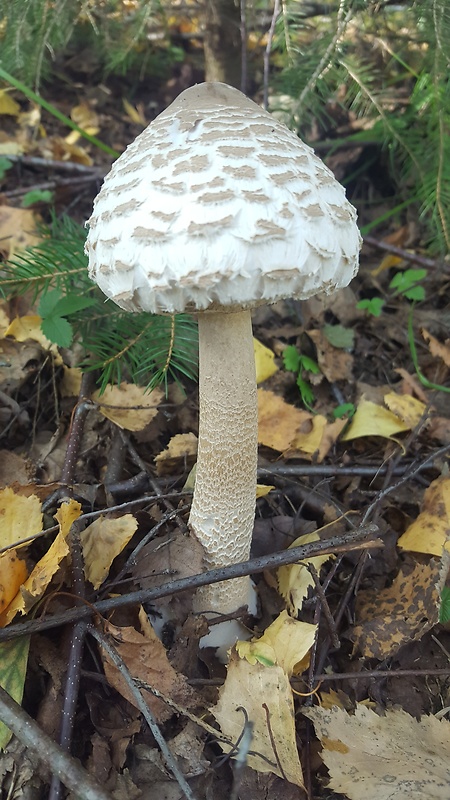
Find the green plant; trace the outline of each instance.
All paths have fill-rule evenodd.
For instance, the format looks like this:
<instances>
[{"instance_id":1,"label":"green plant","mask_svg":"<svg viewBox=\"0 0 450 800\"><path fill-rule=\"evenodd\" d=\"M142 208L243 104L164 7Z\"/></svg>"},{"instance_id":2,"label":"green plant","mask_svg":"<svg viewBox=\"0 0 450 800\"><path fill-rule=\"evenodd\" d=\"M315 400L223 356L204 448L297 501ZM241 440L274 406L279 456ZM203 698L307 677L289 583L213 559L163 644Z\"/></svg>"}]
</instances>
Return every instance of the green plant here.
<instances>
[{"instance_id":1,"label":"green plant","mask_svg":"<svg viewBox=\"0 0 450 800\"><path fill-rule=\"evenodd\" d=\"M288 345L283 352L283 361L285 369L293 372L297 375L296 382L301 395L302 401L306 408L310 409L315 399L314 393L305 373L309 372L313 374L320 374L320 369L317 363L313 359L308 356L301 354L297 348L292 345Z\"/></svg>"},{"instance_id":2,"label":"green plant","mask_svg":"<svg viewBox=\"0 0 450 800\"><path fill-rule=\"evenodd\" d=\"M6 174L9 169L13 166L11 161L7 158L3 156L0 156L0 181L2 181Z\"/></svg>"},{"instance_id":3,"label":"green plant","mask_svg":"<svg viewBox=\"0 0 450 800\"><path fill-rule=\"evenodd\" d=\"M450 620L450 586L444 586L442 590L441 597L441 605L440 609L439 622L442 624L447 624Z\"/></svg>"},{"instance_id":4,"label":"green plant","mask_svg":"<svg viewBox=\"0 0 450 800\"><path fill-rule=\"evenodd\" d=\"M36 189L35 190L31 190L24 195L21 202L21 206L24 208L27 208L37 203L44 203L51 204L54 199L54 192L50 190Z\"/></svg>"},{"instance_id":5,"label":"green plant","mask_svg":"<svg viewBox=\"0 0 450 800\"><path fill-rule=\"evenodd\" d=\"M399 272L394 275L389 284L390 291L387 295L387 299L396 297L400 295L411 301L420 301L425 299L425 289L421 283L427 276L427 269L412 268ZM387 300L376 296L372 298L360 300L357 304L358 309L366 310L368 314L375 317L379 317Z\"/></svg>"},{"instance_id":6,"label":"green plant","mask_svg":"<svg viewBox=\"0 0 450 800\"><path fill-rule=\"evenodd\" d=\"M106 301L103 295L89 279L84 251L85 230L67 216L60 219L54 218L50 226L42 230L43 242L24 251L2 266L0 278L0 291L5 298L29 292L33 302L38 302L38 310L42 320L41 328L50 341L67 348L74 340L80 345L82 353L80 365L85 371L99 372L98 382L102 390L110 383L119 382L126 377L151 388L160 383L166 384L169 378L178 379L182 375L195 379L197 372L197 331L195 321L187 314L162 317L144 313L132 315L124 312L110 301Z\"/></svg>"}]
</instances>

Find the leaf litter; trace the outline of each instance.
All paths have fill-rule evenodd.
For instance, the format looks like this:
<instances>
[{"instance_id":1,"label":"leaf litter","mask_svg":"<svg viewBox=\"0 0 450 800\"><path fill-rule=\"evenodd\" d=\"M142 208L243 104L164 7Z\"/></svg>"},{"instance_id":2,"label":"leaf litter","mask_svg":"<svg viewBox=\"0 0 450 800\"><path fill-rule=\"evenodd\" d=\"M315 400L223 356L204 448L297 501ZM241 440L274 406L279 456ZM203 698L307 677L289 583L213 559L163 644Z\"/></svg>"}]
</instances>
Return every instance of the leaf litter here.
<instances>
[{"instance_id":1,"label":"leaf litter","mask_svg":"<svg viewBox=\"0 0 450 800\"><path fill-rule=\"evenodd\" d=\"M392 256L363 270L353 285L334 298L303 303L301 325L285 303L255 313L255 355L258 373L259 443L265 483L275 489L259 492L254 548L262 555L330 535L326 523L339 518L339 532L360 524L370 508L386 547L317 557L256 576L260 605L258 620L248 620L253 637L233 650L226 670L207 652L197 653L203 622L193 617L189 592L152 606L131 605L97 621L134 677L150 686L144 694L197 797L229 795L240 758L246 763L241 786L249 787L247 797L304 797L303 786L312 782L314 798L325 798L330 789L347 798L448 797L449 724L445 716L450 705L448 620L442 619L443 598L449 586L447 554L449 537L448 480L449 411L442 395L426 387L415 371L408 347L406 300L398 298L376 318L357 308L357 299L391 285L403 262ZM2 424L2 546L10 549L0 554L1 618L5 631L20 618L36 619L65 611L74 605L72 524L80 521L88 602L129 592L151 590L172 579L201 573L203 555L193 547L185 527L189 495L181 495L196 455L197 418L195 389L188 385L181 395L147 392L124 381L106 395L89 397L95 407L85 427L70 487L76 499L47 502L58 489L71 435L71 420L82 380L72 353L59 350L43 336L36 307L26 299L0 307L0 420ZM144 725L121 676L99 648L82 656L82 692L79 698L81 756L86 767L101 779L101 763L109 789L117 798L179 796L179 788ZM39 675L58 670L37 653L50 653L56 639L67 657L61 629L29 639L1 641L0 682L40 720L43 730L58 727L47 708L61 708L66 687L60 677L58 693L46 696ZM444 318L429 299L414 310L421 368L428 381L449 385L449 347ZM4 259L35 240L35 211L4 206L0 219ZM40 156L89 166L93 157L76 137L55 134L40 141ZM315 399L313 409L302 407L295 376L282 368L282 351L292 345L319 370L305 372ZM40 114L26 117L1 94L21 132L8 144L29 152L27 125L40 126ZM73 104L73 117L95 132L101 118L87 100ZM310 567L316 570L342 644L330 651L330 627ZM308 755L301 711L313 721L322 755ZM11 774L14 738L0 761L0 775ZM140 495L153 498L133 507L135 475L143 479ZM143 124L139 103L125 110L134 124ZM122 439L119 466L111 455L119 426ZM333 702L316 693L321 680L333 688ZM248 721L254 733L246 750L241 739ZM442 297L442 275L435 273L436 297ZM333 415L339 405L348 409L341 418ZM5 747L9 734L2 728L0 742ZM135 549L146 536L150 541L141 551ZM332 703L345 697L344 708Z\"/></svg>"}]
</instances>

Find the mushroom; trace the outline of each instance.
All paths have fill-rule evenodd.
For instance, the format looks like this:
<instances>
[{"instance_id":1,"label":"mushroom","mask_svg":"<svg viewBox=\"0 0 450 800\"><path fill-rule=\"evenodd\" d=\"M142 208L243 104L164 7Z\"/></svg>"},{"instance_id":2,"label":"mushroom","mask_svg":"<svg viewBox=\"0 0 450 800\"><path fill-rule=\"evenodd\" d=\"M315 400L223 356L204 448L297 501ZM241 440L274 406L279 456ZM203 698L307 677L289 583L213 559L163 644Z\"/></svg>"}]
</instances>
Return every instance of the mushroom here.
<instances>
[{"instance_id":1,"label":"mushroom","mask_svg":"<svg viewBox=\"0 0 450 800\"><path fill-rule=\"evenodd\" d=\"M158 314L192 312L198 315L200 419L196 482L189 522L192 531L205 548L205 568L220 567L249 558L255 510L257 457L257 400L251 318L252 307L289 297L303 299L347 285L356 273L361 242L353 206L347 201L344 190L321 160L290 130L236 89L221 83L203 83L186 90L142 132L113 165L95 201L86 245L90 274L106 295L124 309ZM198 589L194 609L215 614L229 614L248 604L254 612L254 595L249 577ZM230 645L236 637L236 627L221 634Z\"/></svg>"}]
</instances>

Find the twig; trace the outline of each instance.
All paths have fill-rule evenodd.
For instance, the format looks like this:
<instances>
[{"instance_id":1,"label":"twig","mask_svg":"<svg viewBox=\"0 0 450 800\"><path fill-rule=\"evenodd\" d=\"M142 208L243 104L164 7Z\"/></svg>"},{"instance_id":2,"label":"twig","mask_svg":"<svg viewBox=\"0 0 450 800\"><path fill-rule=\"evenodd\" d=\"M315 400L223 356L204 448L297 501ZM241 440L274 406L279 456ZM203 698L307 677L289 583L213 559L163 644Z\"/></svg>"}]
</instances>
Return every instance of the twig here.
<instances>
[{"instance_id":1,"label":"twig","mask_svg":"<svg viewBox=\"0 0 450 800\"><path fill-rule=\"evenodd\" d=\"M269 76L270 64L270 58L276 22L280 12L281 0L275 0L271 21L268 33L267 42L264 54L263 63L264 89L263 87L263 107L267 112L268 106Z\"/></svg>"},{"instance_id":2,"label":"twig","mask_svg":"<svg viewBox=\"0 0 450 800\"><path fill-rule=\"evenodd\" d=\"M77 760L63 751L10 696L0 685L0 718L5 724L16 736L23 745L33 751L36 755L54 774L58 775L62 782L75 796L84 800L112 800L111 795L103 789L101 785L82 768Z\"/></svg>"},{"instance_id":3,"label":"twig","mask_svg":"<svg viewBox=\"0 0 450 800\"><path fill-rule=\"evenodd\" d=\"M323 613L327 624L332 647L336 649L340 648L340 643L335 622L331 613L324 590L320 582L318 573L314 565L310 561L306 566L314 581L316 591L319 598Z\"/></svg>"},{"instance_id":4,"label":"twig","mask_svg":"<svg viewBox=\"0 0 450 800\"><path fill-rule=\"evenodd\" d=\"M88 626L88 631L96 640L102 649L105 650L112 662L119 671L131 693L137 706L143 715L160 750L168 769L171 771L186 799L187 800L196 800L186 780L170 750L163 736L153 715L143 697L131 674L123 660L110 642L107 636L92 626Z\"/></svg>"},{"instance_id":5,"label":"twig","mask_svg":"<svg viewBox=\"0 0 450 800\"><path fill-rule=\"evenodd\" d=\"M317 555L332 554L362 549L383 547L383 542L379 539L369 539L377 530L376 526L370 525L364 528L353 531L322 541L305 544L291 549L205 572L185 578L170 581L155 589L143 590L122 596L100 601L92 606L70 609L63 613L39 620L34 620L9 626L0 630L0 641L10 640L23 635L51 629L76 620L89 617L94 613L101 615L116 609L135 604L150 603L157 599L189 590L193 590L206 585L262 572L268 569L273 569L307 559Z\"/></svg>"},{"instance_id":6,"label":"twig","mask_svg":"<svg viewBox=\"0 0 450 800\"><path fill-rule=\"evenodd\" d=\"M380 475L385 476L388 471L388 466L384 465L376 466L363 465L347 466L343 466L332 464L321 465L305 464L288 465L282 464L275 464L265 467L258 468L258 477L264 477L269 475L294 476L312 476L337 477L341 475L346 476L376 477ZM400 465L393 468L391 474L401 476L405 475L412 465ZM420 466L420 470L426 468L426 466Z\"/></svg>"},{"instance_id":7,"label":"twig","mask_svg":"<svg viewBox=\"0 0 450 800\"><path fill-rule=\"evenodd\" d=\"M247 89L247 11L246 0L240 0L240 28L241 50L241 83L240 87L242 92L246 95Z\"/></svg>"},{"instance_id":8,"label":"twig","mask_svg":"<svg viewBox=\"0 0 450 800\"><path fill-rule=\"evenodd\" d=\"M376 669L368 671L340 673L323 673L314 675L314 680L324 682L329 681L358 680L366 678L374 678L381 677L385 678L406 677L446 676L450 676L450 667L447 668L415 670L411 669L387 670L378 670Z\"/></svg>"},{"instance_id":9,"label":"twig","mask_svg":"<svg viewBox=\"0 0 450 800\"><path fill-rule=\"evenodd\" d=\"M90 166L70 161L60 161L48 159L40 157L20 155L14 155L8 154L7 159L12 162L25 166L42 168L47 170L51 170L75 173L81 173L87 175L91 174L101 179L104 177L104 171L95 166Z\"/></svg>"},{"instance_id":10,"label":"twig","mask_svg":"<svg viewBox=\"0 0 450 800\"><path fill-rule=\"evenodd\" d=\"M390 253L404 260L419 264L421 266L427 269L439 269L443 266L442 262L438 262L437 260L431 259L416 253L407 251L388 242L383 240L379 240L371 236L364 236L364 243L379 250Z\"/></svg>"}]
</instances>

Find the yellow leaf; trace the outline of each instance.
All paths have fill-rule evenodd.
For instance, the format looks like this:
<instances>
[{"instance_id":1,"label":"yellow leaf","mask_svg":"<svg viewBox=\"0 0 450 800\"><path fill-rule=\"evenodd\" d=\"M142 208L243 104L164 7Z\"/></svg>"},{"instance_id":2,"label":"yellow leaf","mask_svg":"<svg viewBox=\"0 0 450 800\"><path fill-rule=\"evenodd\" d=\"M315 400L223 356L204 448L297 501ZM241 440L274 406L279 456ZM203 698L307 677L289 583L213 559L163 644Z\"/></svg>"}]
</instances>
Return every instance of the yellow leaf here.
<instances>
[{"instance_id":1,"label":"yellow leaf","mask_svg":"<svg viewBox=\"0 0 450 800\"><path fill-rule=\"evenodd\" d=\"M356 412L348 428L341 438L342 442L365 436L378 436L386 438L390 438L395 434L409 430L410 426L405 423L397 416L387 409L363 398L362 398L358 405Z\"/></svg>"},{"instance_id":2,"label":"yellow leaf","mask_svg":"<svg viewBox=\"0 0 450 800\"><path fill-rule=\"evenodd\" d=\"M42 517L41 504L37 496L33 495L27 497L16 494L11 488L5 488L0 491L0 516L1 520L0 533L0 548L4 548L14 544L20 540L25 539L38 533L42 530Z\"/></svg>"},{"instance_id":3,"label":"yellow leaf","mask_svg":"<svg viewBox=\"0 0 450 800\"><path fill-rule=\"evenodd\" d=\"M7 608L18 592L20 587L28 577L28 572L25 561L18 558L16 549L0 555L0 615Z\"/></svg>"},{"instance_id":4,"label":"yellow leaf","mask_svg":"<svg viewBox=\"0 0 450 800\"><path fill-rule=\"evenodd\" d=\"M225 682L219 691L219 701L211 710L223 733L234 742L238 741L247 718L253 725L250 752L247 757L248 766L261 773L272 773L298 786L303 787L303 779L296 739L294 708L292 693L287 674L280 665L264 666L260 663L250 664L247 660L239 658L236 652L232 653ZM228 753L231 748L224 743L219 743L223 750ZM274 751L274 742L276 742L276 755Z\"/></svg>"},{"instance_id":5,"label":"yellow leaf","mask_svg":"<svg viewBox=\"0 0 450 800\"><path fill-rule=\"evenodd\" d=\"M304 425L310 430L311 425L310 421L313 416L310 412L295 408L273 392L258 388L258 439L259 443L278 451L283 452L288 449L295 437L301 433Z\"/></svg>"},{"instance_id":6,"label":"yellow leaf","mask_svg":"<svg viewBox=\"0 0 450 800\"><path fill-rule=\"evenodd\" d=\"M401 395L394 393L389 393L384 396L384 401L387 407L410 428L414 428L420 421L426 409L426 404L407 394Z\"/></svg>"},{"instance_id":7,"label":"yellow leaf","mask_svg":"<svg viewBox=\"0 0 450 800\"><path fill-rule=\"evenodd\" d=\"M164 398L163 389L157 388L150 392L141 387L131 384L123 383L118 386L108 386L102 394L98 391L94 392L93 399L98 402L100 412L119 427L131 431L140 431L148 425L158 412L158 406Z\"/></svg>"},{"instance_id":8,"label":"yellow leaf","mask_svg":"<svg viewBox=\"0 0 450 800\"><path fill-rule=\"evenodd\" d=\"M2 89L0 92L0 115L5 115L16 116L20 113L21 109L19 104L14 100L6 89Z\"/></svg>"},{"instance_id":9,"label":"yellow leaf","mask_svg":"<svg viewBox=\"0 0 450 800\"><path fill-rule=\"evenodd\" d=\"M295 620L284 610L266 630L262 637L254 641L248 642L239 641L236 645L236 649L240 657L245 659L253 664L259 663L269 666L276 664L280 666L290 679L298 663L302 663L314 643L317 627L318 626Z\"/></svg>"},{"instance_id":10,"label":"yellow leaf","mask_svg":"<svg viewBox=\"0 0 450 800\"><path fill-rule=\"evenodd\" d=\"M138 524L136 519L131 513L115 519L101 517L88 526L81 534L81 541L83 552L86 578L93 585L94 589L98 589L107 576L111 565L116 556L121 552L130 540L135 532Z\"/></svg>"},{"instance_id":11,"label":"yellow leaf","mask_svg":"<svg viewBox=\"0 0 450 800\"><path fill-rule=\"evenodd\" d=\"M11 258L20 251L27 247L35 245L39 243L40 239L36 233L36 229L38 218L32 210L28 209L15 208L7 206L0 206L0 247L6 258Z\"/></svg>"},{"instance_id":12,"label":"yellow leaf","mask_svg":"<svg viewBox=\"0 0 450 800\"><path fill-rule=\"evenodd\" d=\"M391 253L387 253L382 259L379 265L371 271L371 274L376 277L384 271L393 267L397 267L402 263L403 259Z\"/></svg>"},{"instance_id":13,"label":"yellow leaf","mask_svg":"<svg viewBox=\"0 0 450 800\"><path fill-rule=\"evenodd\" d=\"M62 397L78 397L81 386L82 372L80 368L76 367L68 367L63 364L63 376L59 386L60 392Z\"/></svg>"},{"instance_id":14,"label":"yellow leaf","mask_svg":"<svg viewBox=\"0 0 450 800\"><path fill-rule=\"evenodd\" d=\"M122 102L127 115L133 123L141 125L146 128L147 122L144 116L141 111L131 104L126 98L122 98Z\"/></svg>"},{"instance_id":15,"label":"yellow leaf","mask_svg":"<svg viewBox=\"0 0 450 800\"><path fill-rule=\"evenodd\" d=\"M308 564L312 564L319 574L323 565L334 556L330 554L320 556L316 556L306 560L290 565L280 567L277 571L278 591L286 602L288 610L294 615L299 612L310 587L314 585L314 581L307 567ZM316 532L303 535L296 539L290 546L290 548L300 546L314 541L318 541L320 537Z\"/></svg>"},{"instance_id":16,"label":"yellow leaf","mask_svg":"<svg viewBox=\"0 0 450 800\"><path fill-rule=\"evenodd\" d=\"M430 351L433 356L438 357L444 362L446 366L450 368L450 340L447 340L444 345L424 328L421 328L421 334L429 346Z\"/></svg>"},{"instance_id":17,"label":"yellow leaf","mask_svg":"<svg viewBox=\"0 0 450 800\"><path fill-rule=\"evenodd\" d=\"M401 710L386 710L382 717L359 703L353 715L339 708L328 710L319 707L302 709L302 713L313 721L316 733L323 746L321 756L330 773L329 789L355 800L448 800L450 780L450 724L446 719L440 720L433 716L423 716L420 721Z\"/></svg>"},{"instance_id":18,"label":"yellow leaf","mask_svg":"<svg viewBox=\"0 0 450 800\"><path fill-rule=\"evenodd\" d=\"M23 692L27 668L30 636L22 636L10 642L2 642L0 645L0 684L17 703L21 704L23 696ZM4 749L12 737L11 731L0 720L0 751Z\"/></svg>"},{"instance_id":19,"label":"yellow leaf","mask_svg":"<svg viewBox=\"0 0 450 800\"><path fill-rule=\"evenodd\" d=\"M55 516L60 526L60 530L46 554L39 561L33 569L27 580L22 584L19 591L4 613L0 615L0 627L9 624L17 613L25 614L29 612L44 593L52 578L58 570L61 562L69 553L69 549L66 538L72 524L81 514L81 504L71 499L70 501L62 505Z\"/></svg>"},{"instance_id":20,"label":"yellow leaf","mask_svg":"<svg viewBox=\"0 0 450 800\"><path fill-rule=\"evenodd\" d=\"M274 353L255 338L253 339L255 356L256 376L257 383L263 382L277 372L278 368L274 361L275 357Z\"/></svg>"},{"instance_id":21,"label":"yellow leaf","mask_svg":"<svg viewBox=\"0 0 450 800\"><path fill-rule=\"evenodd\" d=\"M435 555L441 557L444 550L450 551L450 478L441 477L434 480L425 492L421 511L417 518L408 528L398 541L398 546L404 550Z\"/></svg>"},{"instance_id":22,"label":"yellow leaf","mask_svg":"<svg viewBox=\"0 0 450 800\"><path fill-rule=\"evenodd\" d=\"M275 489L275 486L257 484L256 491L256 496L257 500L258 498L266 496L271 491Z\"/></svg>"},{"instance_id":23,"label":"yellow leaf","mask_svg":"<svg viewBox=\"0 0 450 800\"><path fill-rule=\"evenodd\" d=\"M189 433L177 434L170 439L166 449L158 454L154 459L157 469L158 476L170 474L185 468L192 468L195 459L197 454L198 438L191 432Z\"/></svg>"},{"instance_id":24,"label":"yellow leaf","mask_svg":"<svg viewBox=\"0 0 450 800\"><path fill-rule=\"evenodd\" d=\"M45 349L50 350L54 346L50 341L43 333L41 329L42 318L37 315L27 315L20 317L16 317L10 324L5 332L5 336L13 336L17 341L22 342L30 339L38 342Z\"/></svg>"}]
</instances>

